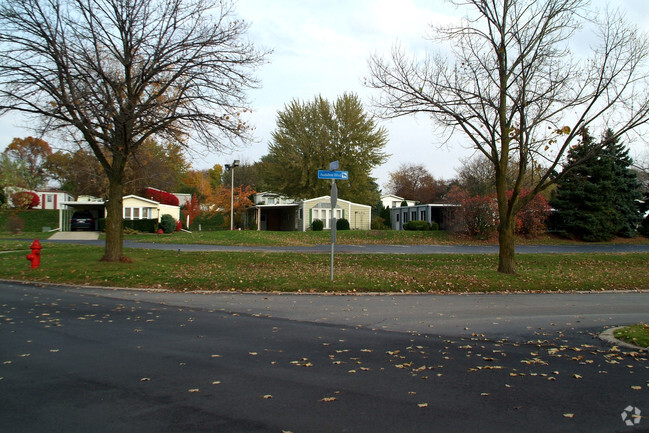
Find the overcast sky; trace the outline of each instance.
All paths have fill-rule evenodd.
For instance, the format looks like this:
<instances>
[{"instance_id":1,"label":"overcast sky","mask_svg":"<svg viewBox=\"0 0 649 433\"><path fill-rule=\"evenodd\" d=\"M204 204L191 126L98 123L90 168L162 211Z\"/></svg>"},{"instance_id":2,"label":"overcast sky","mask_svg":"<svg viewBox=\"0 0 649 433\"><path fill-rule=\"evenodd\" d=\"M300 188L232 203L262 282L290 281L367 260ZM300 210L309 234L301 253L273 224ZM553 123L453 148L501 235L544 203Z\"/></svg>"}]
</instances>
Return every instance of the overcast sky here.
<instances>
[{"instance_id":1,"label":"overcast sky","mask_svg":"<svg viewBox=\"0 0 649 433\"><path fill-rule=\"evenodd\" d=\"M293 99L307 101L319 94L332 101L347 91L359 95L369 111L371 96L377 94L363 86L363 79L367 74L367 59L372 53L387 54L397 42L420 59L433 45L424 38L429 24L447 23L463 13L441 0L239 0L236 7L237 13L252 25L248 36L258 48L274 50L258 73L262 88L249 93L253 112L250 119L255 128L256 142L229 155L211 154L193 159L193 167L197 169L209 168L216 163L225 164L235 158L252 163L266 154L271 132L275 127L276 113ZM396 170L402 162L422 164L437 178L447 179L454 176L462 158L472 155L472 150L462 147L462 140L456 140L451 148L442 144L443 138L435 135L430 121L423 116L379 122L389 130L389 142L385 152L391 155L387 163L373 172L381 187L387 182L389 172ZM628 18L645 29L649 29L649 0L608 0L609 5L618 5L627 12ZM0 119L0 148L4 149L13 138L31 135L30 130L19 127L19 120L11 116L5 116Z\"/></svg>"}]
</instances>

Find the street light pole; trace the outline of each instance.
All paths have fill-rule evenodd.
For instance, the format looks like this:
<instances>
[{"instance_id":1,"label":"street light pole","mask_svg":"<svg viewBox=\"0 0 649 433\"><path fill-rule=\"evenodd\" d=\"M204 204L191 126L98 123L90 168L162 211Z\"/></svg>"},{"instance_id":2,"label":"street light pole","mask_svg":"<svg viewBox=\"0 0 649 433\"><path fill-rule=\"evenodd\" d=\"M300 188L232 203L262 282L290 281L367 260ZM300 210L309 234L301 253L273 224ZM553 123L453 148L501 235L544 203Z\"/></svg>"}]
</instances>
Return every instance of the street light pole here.
<instances>
[{"instance_id":1,"label":"street light pole","mask_svg":"<svg viewBox=\"0 0 649 433\"><path fill-rule=\"evenodd\" d=\"M234 160L232 164L225 164L225 168L231 170L231 225L230 229L232 232L233 228L233 209L234 203L233 194L234 172L234 168L239 166L239 160Z\"/></svg>"}]
</instances>

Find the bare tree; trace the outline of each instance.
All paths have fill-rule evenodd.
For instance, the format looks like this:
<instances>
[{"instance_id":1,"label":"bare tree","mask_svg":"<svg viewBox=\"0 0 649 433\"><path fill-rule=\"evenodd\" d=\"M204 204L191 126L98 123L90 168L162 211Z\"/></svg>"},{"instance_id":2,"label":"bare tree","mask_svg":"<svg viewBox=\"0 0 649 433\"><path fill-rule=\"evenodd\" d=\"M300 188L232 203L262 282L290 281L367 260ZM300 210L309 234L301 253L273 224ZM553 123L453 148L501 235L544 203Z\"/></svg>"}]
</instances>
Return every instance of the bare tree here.
<instances>
[{"instance_id":1,"label":"bare tree","mask_svg":"<svg viewBox=\"0 0 649 433\"><path fill-rule=\"evenodd\" d=\"M106 230L107 236L104 261L122 260L122 197L125 169L134 152L150 137L157 136L163 141L177 142L187 147L192 143L201 143L214 150L235 146L238 140L247 138L248 129L241 116L247 109L245 91L257 84L251 73L262 63L266 53L260 52L244 39L248 24L235 18L232 3L227 0L13 0L0 2L0 114L15 110L44 119L47 127L71 133L77 142L85 142L99 161L109 181Z\"/></svg>"},{"instance_id":2,"label":"bare tree","mask_svg":"<svg viewBox=\"0 0 649 433\"><path fill-rule=\"evenodd\" d=\"M369 59L370 75L367 85L382 91L375 101L378 110L386 118L425 112L448 136L461 132L493 165L500 221L498 229L500 249L498 271L506 273L516 273L514 227L516 214L540 192L557 180L553 174L564 160L564 155L582 129L596 122L607 123L617 138L649 120L649 90L646 65L649 49L646 36L629 27L618 13L607 13L603 21L588 18L587 0L450 0L454 5L468 8L468 15L456 26L433 28L433 40L444 43L450 50L449 56L435 55L420 61L410 58L398 47L387 61L375 55ZM574 57L570 50L570 41L582 27L597 29L591 39L592 51L588 58ZM537 171L531 194L521 197L521 186L529 170ZM511 198L507 194L507 175L513 165L516 175Z\"/></svg>"},{"instance_id":3,"label":"bare tree","mask_svg":"<svg viewBox=\"0 0 649 433\"><path fill-rule=\"evenodd\" d=\"M436 180L424 166L420 164L405 163L400 165L397 170L389 173L389 181L385 186L386 190L393 194L422 203L433 203L440 200L446 191L446 184L442 181Z\"/></svg>"}]
</instances>

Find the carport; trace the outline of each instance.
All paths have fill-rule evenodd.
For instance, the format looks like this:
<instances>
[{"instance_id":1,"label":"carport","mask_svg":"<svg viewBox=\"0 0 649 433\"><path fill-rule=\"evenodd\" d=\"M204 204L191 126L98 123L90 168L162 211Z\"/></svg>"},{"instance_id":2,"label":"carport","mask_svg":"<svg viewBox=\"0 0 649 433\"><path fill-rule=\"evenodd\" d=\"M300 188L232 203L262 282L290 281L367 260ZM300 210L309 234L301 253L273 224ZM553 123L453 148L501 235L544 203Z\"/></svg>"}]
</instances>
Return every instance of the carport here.
<instances>
[{"instance_id":1,"label":"carport","mask_svg":"<svg viewBox=\"0 0 649 433\"><path fill-rule=\"evenodd\" d=\"M105 201L98 199L91 201L85 201L63 202L65 209L60 209L59 214L59 226L63 232L67 232L71 231L70 226L70 220L74 212L79 211L88 211L92 214L95 221L95 231L99 231L99 219L105 218Z\"/></svg>"},{"instance_id":2,"label":"carport","mask_svg":"<svg viewBox=\"0 0 649 433\"><path fill-rule=\"evenodd\" d=\"M257 230L282 231L297 231L296 215L299 208L299 203L294 204L274 205L257 205L249 208L249 213L252 214L252 220L257 222Z\"/></svg>"}]
</instances>

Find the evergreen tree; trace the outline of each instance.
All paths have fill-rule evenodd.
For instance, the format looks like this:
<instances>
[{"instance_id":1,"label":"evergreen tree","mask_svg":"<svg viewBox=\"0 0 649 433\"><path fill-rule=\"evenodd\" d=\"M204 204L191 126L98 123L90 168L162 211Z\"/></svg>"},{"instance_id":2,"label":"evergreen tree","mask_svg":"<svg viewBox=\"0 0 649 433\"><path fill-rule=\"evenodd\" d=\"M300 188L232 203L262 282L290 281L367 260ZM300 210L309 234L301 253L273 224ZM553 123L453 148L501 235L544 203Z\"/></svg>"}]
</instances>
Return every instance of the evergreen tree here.
<instances>
[{"instance_id":1,"label":"evergreen tree","mask_svg":"<svg viewBox=\"0 0 649 433\"><path fill-rule=\"evenodd\" d=\"M617 236L632 237L636 232L636 228L641 220L637 201L640 197L639 186L635 173L630 170L633 161L629 156L628 149L615 138L610 130L606 131L601 143L594 143L588 131L583 130L581 143L569 150L567 166L573 166L560 182L555 196L550 203L557 211L552 219L552 226L562 232L589 241L607 241Z\"/></svg>"}]
</instances>

